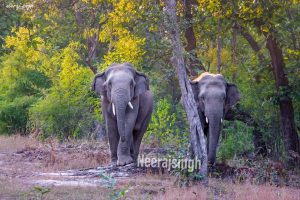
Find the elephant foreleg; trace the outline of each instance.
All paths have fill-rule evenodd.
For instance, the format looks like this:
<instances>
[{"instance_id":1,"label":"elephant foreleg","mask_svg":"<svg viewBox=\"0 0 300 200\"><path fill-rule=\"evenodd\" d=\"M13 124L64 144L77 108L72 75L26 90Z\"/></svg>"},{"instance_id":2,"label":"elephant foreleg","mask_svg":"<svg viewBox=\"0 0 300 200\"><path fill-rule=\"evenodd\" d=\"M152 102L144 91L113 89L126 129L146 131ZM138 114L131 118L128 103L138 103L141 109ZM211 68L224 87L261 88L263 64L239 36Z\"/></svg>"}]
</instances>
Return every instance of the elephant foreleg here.
<instances>
[{"instance_id":1,"label":"elephant foreleg","mask_svg":"<svg viewBox=\"0 0 300 200\"><path fill-rule=\"evenodd\" d=\"M109 116L106 116L106 127L109 143L110 150L111 154L111 161L114 163L116 163L118 158L117 157L117 150L120 136L119 138L119 136L117 126L115 119L111 119L113 118Z\"/></svg>"},{"instance_id":2,"label":"elephant foreleg","mask_svg":"<svg viewBox=\"0 0 300 200\"><path fill-rule=\"evenodd\" d=\"M137 106L139 105L138 104L137 100L133 101L132 100L132 104L134 109L132 109L129 107L128 106L126 110L125 129L125 140L123 143L121 140L119 141L118 152L118 165L124 165L129 164L133 162L132 153L133 135L133 131L137 115L138 111Z\"/></svg>"},{"instance_id":3,"label":"elephant foreleg","mask_svg":"<svg viewBox=\"0 0 300 200\"><path fill-rule=\"evenodd\" d=\"M140 109L137 117L137 121L135 126L133 138L133 144L134 152L133 156L135 163L137 160L138 156L141 142L145 132L146 132L149 122L150 121L153 108L153 97L151 92L149 90L142 95L140 95Z\"/></svg>"}]
</instances>

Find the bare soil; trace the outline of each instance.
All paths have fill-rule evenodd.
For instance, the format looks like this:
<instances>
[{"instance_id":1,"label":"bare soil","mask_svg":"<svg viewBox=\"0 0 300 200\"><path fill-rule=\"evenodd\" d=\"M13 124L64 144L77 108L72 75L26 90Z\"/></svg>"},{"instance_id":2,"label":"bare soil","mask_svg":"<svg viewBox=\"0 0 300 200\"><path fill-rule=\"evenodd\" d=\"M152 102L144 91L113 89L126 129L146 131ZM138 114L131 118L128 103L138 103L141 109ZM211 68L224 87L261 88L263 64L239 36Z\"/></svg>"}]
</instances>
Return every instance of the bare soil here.
<instances>
[{"instance_id":1,"label":"bare soil","mask_svg":"<svg viewBox=\"0 0 300 200\"><path fill-rule=\"evenodd\" d=\"M254 199L287 199L296 200L300 199L300 190L298 187L278 186L267 184L259 185L251 184L250 181L238 182L230 181L222 176L210 178L207 187L200 184L196 184L189 187L178 187L176 177L159 171L155 171L147 169L140 169L133 166L117 167L109 165L109 150L106 142L97 142L81 140L64 143L60 143L55 140L50 140L43 142L31 137L13 136L0 136L0 199L247 199L251 200ZM293 177L296 179L300 177Z\"/></svg>"}]
</instances>

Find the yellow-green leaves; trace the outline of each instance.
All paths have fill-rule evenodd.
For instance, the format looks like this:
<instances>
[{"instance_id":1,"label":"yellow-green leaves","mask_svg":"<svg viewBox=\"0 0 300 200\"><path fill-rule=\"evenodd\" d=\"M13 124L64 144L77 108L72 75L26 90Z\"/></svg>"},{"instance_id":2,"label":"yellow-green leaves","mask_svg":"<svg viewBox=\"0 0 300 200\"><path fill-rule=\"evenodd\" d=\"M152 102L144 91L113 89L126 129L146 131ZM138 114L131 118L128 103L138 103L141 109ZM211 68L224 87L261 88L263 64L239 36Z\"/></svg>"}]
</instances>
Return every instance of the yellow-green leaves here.
<instances>
[{"instance_id":1,"label":"yellow-green leaves","mask_svg":"<svg viewBox=\"0 0 300 200\"><path fill-rule=\"evenodd\" d=\"M143 56L145 53L144 49L143 51L143 46L145 42L145 39L138 38L137 36L131 35L129 34L125 36L114 42L114 50L111 51L107 53L108 54L104 56L105 64L104 62L103 66L107 66L112 63L115 62L117 63L128 62L132 63L135 66L139 66L143 60Z\"/></svg>"},{"instance_id":2,"label":"yellow-green leaves","mask_svg":"<svg viewBox=\"0 0 300 200\"><path fill-rule=\"evenodd\" d=\"M145 38L143 38L134 33L134 31L130 27L136 23L141 19L143 12L143 6L134 1L128 1L122 0L120 1L112 1L112 5L114 9L108 14L108 18L107 22L104 26L103 24L103 28L100 32L99 40L102 42L109 42L109 50L105 56L104 54L104 63L101 64L101 69L105 68L112 63L117 62L131 62L133 65L138 66L141 64L145 51L143 47L145 43Z\"/></svg>"},{"instance_id":3,"label":"yellow-green leaves","mask_svg":"<svg viewBox=\"0 0 300 200\"><path fill-rule=\"evenodd\" d=\"M78 62L80 57L77 51L79 50L79 46L80 44L75 42L71 42L68 47L65 48L62 53L61 67L61 71L58 75L59 79L58 84L58 90L60 90L65 95L64 98L76 99L79 98L88 92L89 87L88 89L86 86L91 79L92 79L93 75L92 71L89 69L79 65Z\"/></svg>"},{"instance_id":4,"label":"yellow-green leaves","mask_svg":"<svg viewBox=\"0 0 300 200\"><path fill-rule=\"evenodd\" d=\"M23 27L19 27L18 31L15 28L15 36L8 36L5 41L6 43L6 47L12 50L10 54L5 55L2 60L3 60L2 64L3 68L0 71L0 82L2 82L1 87L6 87L13 88L16 83L21 77L24 73L30 70L36 71L40 73L46 74L48 69L43 66L43 63L49 62L49 58L44 52L46 48L42 39L38 37L34 37L30 34L34 34L34 30L29 30Z\"/></svg>"},{"instance_id":5,"label":"yellow-green leaves","mask_svg":"<svg viewBox=\"0 0 300 200\"><path fill-rule=\"evenodd\" d=\"M69 137L73 137L75 138L83 135L90 131L94 119L90 120L94 117L92 112L89 112L90 107L94 102L94 98L91 97L90 92L90 87L93 74L89 68L86 68L79 64L80 60L80 56L79 53L81 45L77 42L70 42L70 44L65 48L59 51L53 58L53 62L57 67L59 69L56 76L54 79L53 87L47 92L46 97L35 104L30 110L30 118L33 125L41 128L45 137L52 135L55 135L62 139Z\"/></svg>"}]
</instances>

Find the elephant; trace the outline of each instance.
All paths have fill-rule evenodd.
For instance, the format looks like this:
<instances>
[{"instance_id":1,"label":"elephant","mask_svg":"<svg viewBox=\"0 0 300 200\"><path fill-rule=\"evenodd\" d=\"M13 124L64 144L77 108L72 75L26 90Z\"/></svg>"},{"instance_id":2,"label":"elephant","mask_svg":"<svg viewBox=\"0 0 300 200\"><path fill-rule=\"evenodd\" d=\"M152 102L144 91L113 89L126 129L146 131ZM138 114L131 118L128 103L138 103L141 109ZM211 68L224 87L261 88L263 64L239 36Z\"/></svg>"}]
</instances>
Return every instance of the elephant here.
<instances>
[{"instance_id":1,"label":"elephant","mask_svg":"<svg viewBox=\"0 0 300 200\"><path fill-rule=\"evenodd\" d=\"M222 128L223 121L227 113L233 105L234 106L240 99L240 94L235 84L227 83L223 76L220 74L213 74L207 72L203 73L195 79L191 81L191 84L194 96L197 106L198 112L203 130L205 135L207 139L207 143L208 161L210 165L214 165L216 158L216 152L219 140L220 133Z\"/></svg>"},{"instance_id":2,"label":"elephant","mask_svg":"<svg viewBox=\"0 0 300 200\"><path fill-rule=\"evenodd\" d=\"M136 71L130 63L119 64L115 63L110 65L105 72L95 75L91 89L101 96L101 101L102 113L104 117L111 155L111 159L112 163L121 166L136 162L138 157L141 141L150 121L153 108L153 96L149 88L149 79L143 73Z\"/></svg>"}]
</instances>

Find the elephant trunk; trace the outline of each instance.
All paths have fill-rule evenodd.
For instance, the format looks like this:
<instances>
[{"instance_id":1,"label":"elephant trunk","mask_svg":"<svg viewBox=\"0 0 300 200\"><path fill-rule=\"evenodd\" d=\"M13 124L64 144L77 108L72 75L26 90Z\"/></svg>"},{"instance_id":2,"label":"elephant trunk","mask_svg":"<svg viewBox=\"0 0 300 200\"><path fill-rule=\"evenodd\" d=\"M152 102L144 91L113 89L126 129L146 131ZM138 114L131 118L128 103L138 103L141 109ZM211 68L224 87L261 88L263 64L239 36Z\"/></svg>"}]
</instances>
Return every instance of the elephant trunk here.
<instances>
[{"instance_id":1,"label":"elephant trunk","mask_svg":"<svg viewBox=\"0 0 300 200\"><path fill-rule=\"evenodd\" d=\"M129 100L129 98L127 94L127 90L121 89L120 89L116 91L116 95L114 95L112 96L112 100L115 106L116 112L117 124L118 132L121 138L121 141L124 142L126 137L125 136L126 133L125 128L125 124L126 108L128 104Z\"/></svg>"},{"instance_id":2,"label":"elephant trunk","mask_svg":"<svg viewBox=\"0 0 300 200\"><path fill-rule=\"evenodd\" d=\"M117 106L116 112L117 118L117 125L119 134L121 138L121 141L124 142L125 140L125 112L126 108L124 109L125 108L120 108L120 106Z\"/></svg>"},{"instance_id":3,"label":"elephant trunk","mask_svg":"<svg viewBox=\"0 0 300 200\"><path fill-rule=\"evenodd\" d=\"M217 115L212 114L214 115L210 116L212 117L208 116L209 125L209 129L208 150L208 160L210 164L214 164L216 159L216 152L218 144L221 128L221 121L222 117Z\"/></svg>"}]
</instances>

